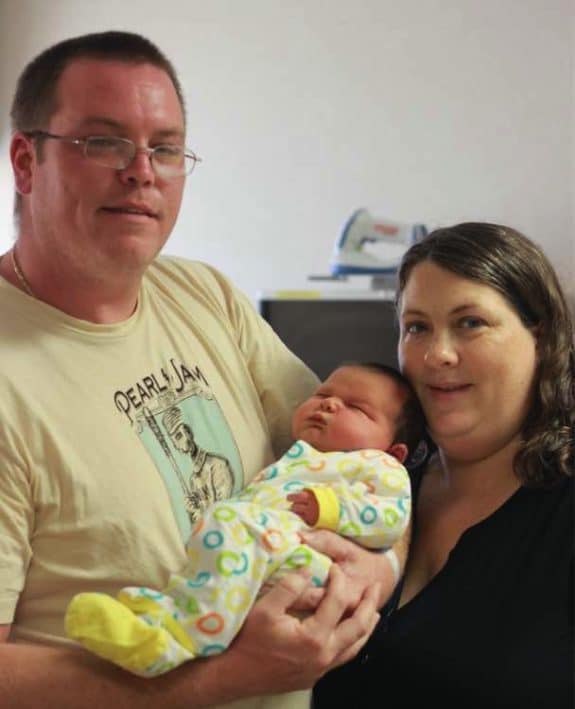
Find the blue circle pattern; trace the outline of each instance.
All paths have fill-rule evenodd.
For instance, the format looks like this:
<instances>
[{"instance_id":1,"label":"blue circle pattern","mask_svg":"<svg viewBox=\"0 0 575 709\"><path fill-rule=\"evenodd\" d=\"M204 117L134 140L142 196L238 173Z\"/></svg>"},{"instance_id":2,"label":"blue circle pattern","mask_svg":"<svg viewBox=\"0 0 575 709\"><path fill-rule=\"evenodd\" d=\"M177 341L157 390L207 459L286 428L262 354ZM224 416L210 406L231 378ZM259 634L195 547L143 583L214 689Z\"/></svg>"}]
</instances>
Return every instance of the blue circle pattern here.
<instances>
[{"instance_id":1,"label":"blue circle pattern","mask_svg":"<svg viewBox=\"0 0 575 709\"><path fill-rule=\"evenodd\" d=\"M300 492L305 486L303 482L298 480L294 480L286 483L283 487L283 490L289 493L296 492Z\"/></svg>"},{"instance_id":2,"label":"blue circle pattern","mask_svg":"<svg viewBox=\"0 0 575 709\"><path fill-rule=\"evenodd\" d=\"M373 524L377 519L377 512L374 507L369 505L362 509L360 514L360 518L363 523L367 525Z\"/></svg>"},{"instance_id":3,"label":"blue circle pattern","mask_svg":"<svg viewBox=\"0 0 575 709\"><path fill-rule=\"evenodd\" d=\"M222 533L218 530L212 530L204 535L203 540L204 546L210 549L218 548L222 545L224 541L224 537Z\"/></svg>"},{"instance_id":4,"label":"blue circle pattern","mask_svg":"<svg viewBox=\"0 0 575 709\"><path fill-rule=\"evenodd\" d=\"M227 648L223 645L219 644L212 644L204 647L200 655L204 657L208 656L218 654L224 651Z\"/></svg>"},{"instance_id":5,"label":"blue circle pattern","mask_svg":"<svg viewBox=\"0 0 575 709\"><path fill-rule=\"evenodd\" d=\"M287 452L285 456L289 458L298 458L303 454L304 450L303 445L299 442L295 442L292 446Z\"/></svg>"},{"instance_id":6,"label":"blue circle pattern","mask_svg":"<svg viewBox=\"0 0 575 709\"><path fill-rule=\"evenodd\" d=\"M211 574L207 571L203 571L198 573L194 579L186 579L186 585L192 588L198 588L203 586L207 584L211 578Z\"/></svg>"}]
</instances>

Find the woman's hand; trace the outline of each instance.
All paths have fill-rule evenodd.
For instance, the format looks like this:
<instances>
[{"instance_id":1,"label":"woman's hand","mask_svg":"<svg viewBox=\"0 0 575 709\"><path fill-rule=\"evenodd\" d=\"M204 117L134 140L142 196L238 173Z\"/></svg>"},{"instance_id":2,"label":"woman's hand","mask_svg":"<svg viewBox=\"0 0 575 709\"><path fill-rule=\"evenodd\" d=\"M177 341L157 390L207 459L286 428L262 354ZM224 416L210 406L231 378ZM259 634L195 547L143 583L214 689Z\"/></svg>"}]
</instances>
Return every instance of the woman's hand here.
<instances>
[{"instance_id":1,"label":"woman's hand","mask_svg":"<svg viewBox=\"0 0 575 709\"><path fill-rule=\"evenodd\" d=\"M396 574L383 553L370 551L328 530L310 530L301 534L303 541L310 546L330 557L344 574L349 605L347 610L353 610L357 605L368 589L377 584L380 589L377 608L381 608L389 599L397 583ZM399 563L402 570L406 560L409 537L409 529L394 546ZM304 597L311 602L313 594L319 595L323 589L311 589Z\"/></svg>"},{"instance_id":2,"label":"woman's hand","mask_svg":"<svg viewBox=\"0 0 575 709\"><path fill-rule=\"evenodd\" d=\"M311 582L308 573L300 570L284 577L254 606L236 639L227 651L209 662L222 662L222 672L231 679L233 696L237 699L240 684L242 696L253 696L309 688L328 670L353 658L366 642L379 619L377 611L379 584L372 585L358 598L353 613L347 613L350 603L346 577L340 568L334 564L331 570L326 591L315 612L301 619L289 613L309 587Z\"/></svg>"}]
</instances>

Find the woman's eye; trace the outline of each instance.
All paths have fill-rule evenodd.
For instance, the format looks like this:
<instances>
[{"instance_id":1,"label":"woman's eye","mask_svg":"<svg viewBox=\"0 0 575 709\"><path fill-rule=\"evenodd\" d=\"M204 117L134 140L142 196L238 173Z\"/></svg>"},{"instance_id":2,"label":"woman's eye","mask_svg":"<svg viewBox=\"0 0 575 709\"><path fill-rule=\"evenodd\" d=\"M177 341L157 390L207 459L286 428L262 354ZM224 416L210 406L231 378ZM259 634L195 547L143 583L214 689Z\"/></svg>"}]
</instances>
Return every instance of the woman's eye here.
<instances>
[{"instance_id":1,"label":"woman's eye","mask_svg":"<svg viewBox=\"0 0 575 709\"><path fill-rule=\"evenodd\" d=\"M481 318L474 316L467 316L463 318L459 321L460 328L469 329L475 329L484 325L485 325L485 321Z\"/></svg>"},{"instance_id":2,"label":"woman's eye","mask_svg":"<svg viewBox=\"0 0 575 709\"><path fill-rule=\"evenodd\" d=\"M408 322L403 325L403 331L405 335L415 335L423 332L426 328L425 324L421 322Z\"/></svg>"}]
</instances>

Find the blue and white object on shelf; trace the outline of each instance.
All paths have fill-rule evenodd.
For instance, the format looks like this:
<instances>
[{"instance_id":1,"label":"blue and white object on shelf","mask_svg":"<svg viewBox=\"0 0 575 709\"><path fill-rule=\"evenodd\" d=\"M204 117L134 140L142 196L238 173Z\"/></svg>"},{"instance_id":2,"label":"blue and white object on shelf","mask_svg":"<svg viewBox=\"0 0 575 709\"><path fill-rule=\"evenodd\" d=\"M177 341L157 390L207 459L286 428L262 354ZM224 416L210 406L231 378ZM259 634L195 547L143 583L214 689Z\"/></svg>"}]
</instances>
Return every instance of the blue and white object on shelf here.
<instances>
[{"instance_id":1,"label":"blue and white object on shelf","mask_svg":"<svg viewBox=\"0 0 575 709\"><path fill-rule=\"evenodd\" d=\"M375 219L368 210L362 208L353 213L347 222L336 244L331 265L332 276L363 275L391 275L397 272L403 253L414 243L424 238L429 232L424 224L395 222L387 219ZM392 245L385 256L381 257L364 249L366 243L381 242Z\"/></svg>"}]
</instances>

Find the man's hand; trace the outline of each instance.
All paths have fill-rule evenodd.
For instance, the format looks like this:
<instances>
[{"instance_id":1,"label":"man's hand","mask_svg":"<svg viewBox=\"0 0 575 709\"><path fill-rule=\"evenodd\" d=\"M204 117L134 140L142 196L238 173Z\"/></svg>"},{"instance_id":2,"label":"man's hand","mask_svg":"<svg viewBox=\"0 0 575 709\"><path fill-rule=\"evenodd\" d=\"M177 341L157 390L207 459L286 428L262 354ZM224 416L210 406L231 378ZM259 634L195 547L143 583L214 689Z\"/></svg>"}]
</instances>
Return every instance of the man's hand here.
<instances>
[{"instance_id":1,"label":"man's hand","mask_svg":"<svg viewBox=\"0 0 575 709\"><path fill-rule=\"evenodd\" d=\"M177 709L204 709L240 699L310 688L329 669L352 658L368 639L379 617L376 608L378 589L369 589L351 617L344 617L347 604L345 577L334 564L325 596L313 615L301 620L289 614L294 603L311 584L309 573L299 571L289 574L254 605L237 637L225 652L205 658L199 658L153 680L137 677L115 666L76 649L0 642L0 708L36 709L40 706L53 709L77 709L88 705L94 709L119 708L156 709L159 705ZM0 635L7 636L9 628L1 625Z\"/></svg>"},{"instance_id":2,"label":"man's hand","mask_svg":"<svg viewBox=\"0 0 575 709\"><path fill-rule=\"evenodd\" d=\"M349 601L345 576L337 565L332 566L327 589L314 614L301 619L290 615L289 611L310 585L309 574L302 570L290 574L280 580L274 588L255 604L240 632L230 647L220 658L223 663L225 654L228 668L233 664L233 672L230 680L234 697L238 697L238 677L241 677L242 696L276 693L309 688L328 670L353 658L365 643L379 619L377 610L379 583L368 589L359 600L353 613L346 616ZM210 658L210 662L218 662L219 657Z\"/></svg>"}]
</instances>

